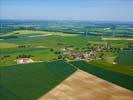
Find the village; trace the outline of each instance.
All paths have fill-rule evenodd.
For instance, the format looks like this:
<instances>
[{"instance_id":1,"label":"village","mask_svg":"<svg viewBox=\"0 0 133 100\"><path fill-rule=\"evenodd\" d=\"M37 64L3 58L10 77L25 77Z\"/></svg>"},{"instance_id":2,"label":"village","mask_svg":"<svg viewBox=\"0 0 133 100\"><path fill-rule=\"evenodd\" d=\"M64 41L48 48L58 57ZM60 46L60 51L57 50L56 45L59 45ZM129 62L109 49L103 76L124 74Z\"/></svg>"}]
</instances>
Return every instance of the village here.
<instances>
[{"instance_id":1,"label":"village","mask_svg":"<svg viewBox=\"0 0 133 100\"><path fill-rule=\"evenodd\" d=\"M65 45L61 48L57 49L57 50L53 48L49 48L49 52L50 52L56 55L56 57L50 60L57 60L74 61L83 60L87 62L99 60L106 61L112 64L116 64L115 60L116 56L122 52L124 50L129 50L127 49L131 50L133 48L117 48L113 47L107 43L97 44L91 44L89 43L87 44L82 47L78 47L67 45ZM26 55L22 54L24 55L20 55L16 57L16 63L19 64L24 64L36 62L43 62L42 60L40 61L35 61L32 59L32 55ZM109 59L108 61L105 59Z\"/></svg>"},{"instance_id":2,"label":"village","mask_svg":"<svg viewBox=\"0 0 133 100\"><path fill-rule=\"evenodd\" d=\"M108 62L112 64L116 64L116 62L115 60L118 55L124 50L133 50L132 46L130 45L128 45L128 46L124 48L120 47L114 47L108 43L103 42L101 43L88 43L82 46L83 47L78 47L70 45L66 45L59 43L57 43L58 46L62 46L57 49L53 48L48 48L48 52L55 56L50 58L49 61L53 60L57 60L74 61L83 60L87 62L94 61L103 61ZM13 60L17 63L15 64L23 64L39 62L43 62L45 60L39 59L33 59L37 57L36 55L33 55L29 53L25 53L17 55L16 54L16 59ZM20 49L25 49L32 48L28 45L29 46L25 45L18 45L17 48ZM12 56L10 55L6 55L1 57L1 60L8 59ZM45 56L48 56L44 54L42 54Z\"/></svg>"},{"instance_id":3,"label":"village","mask_svg":"<svg viewBox=\"0 0 133 100\"><path fill-rule=\"evenodd\" d=\"M69 61L82 60L89 62L90 61L95 60L99 60L103 59L103 53L100 53L104 50L109 50L110 48L110 46L108 45L99 45L94 48L91 47L91 48L84 47L86 48L78 48L71 46L64 46L64 48L62 48L58 51L53 52L57 55L58 55L57 59L61 59ZM24 64L36 62L38 61L33 61L31 55L18 55L20 56L16 57L16 63L19 64ZM53 51L53 49L50 49L50 51Z\"/></svg>"},{"instance_id":4,"label":"village","mask_svg":"<svg viewBox=\"0 0 133 100\"><path fill-rule=\"evenodd\" d=\"M60 56L59 54L58 59L62 59L70 61L77 60L83 60L88 62L94 60L99 60L103 59L103 55L105 54L101 53L103 50L110 50L110 46L106 44L102 44L104 45L97 45L99 46L88 48L90 47L79 48L75 48L72 46L67 46L61 49L60 52Z\"/></svg>"}]
</instances>

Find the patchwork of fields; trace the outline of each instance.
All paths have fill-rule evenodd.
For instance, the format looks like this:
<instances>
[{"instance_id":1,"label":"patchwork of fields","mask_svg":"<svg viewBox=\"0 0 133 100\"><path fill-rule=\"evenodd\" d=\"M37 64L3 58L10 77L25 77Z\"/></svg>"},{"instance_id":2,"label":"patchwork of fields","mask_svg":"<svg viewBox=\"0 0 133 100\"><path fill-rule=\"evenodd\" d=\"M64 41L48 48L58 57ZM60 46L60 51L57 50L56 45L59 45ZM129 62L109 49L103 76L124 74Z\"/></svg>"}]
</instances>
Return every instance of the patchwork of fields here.
<instances>
[{"instance_id":1,"label":"patchwork of fields","mask_svg":"<svg viewBox=\"0 0 133 100\"><path fill-rule=\"evenodd\" d=\"M1 77L0 80L1 81L0 86L0 98L2 98L2 100L36 100L36 99L41 97L45 94L47 93L56 86L60 84L61 83L79 68L80 69L84 71L99 77L110 82L126 88L130 90L133 90L133 85L132 87L133 82L133 78L130 76L114 72L93 66L92 66L87 63L82 61L72 62L71 63L71 64L65 62L61 60L57 60L59 61L46 62L27 64L17 65L6 67L1 67L0 70ZM76 77L77 78L84 82L88 81L88 83L90 79L85 80L81 73L79 77L79 73ZM78 84L76 81L77 79L74 81L70 81L73 83ZM76 88L74 88L70 87L75 91L76 91ZM117 89L119 92L119 88L115 88L117 92ZM88 89L90 88L86 87L87 91L89 91ZM118 95L121 95L120 91L119 93L118 91ZM103 83L98 83L100 84L104 84L104 80ZM127 94L129 93L125 91L124 93L128 93ZM87 83L84 83L84 85L86 84L87 86ZM110 88L106 87L108 91L108 89Z\"/></svg>"},{"instance_id":2,"label":"patchwork of fields","mask_svg":"<svg viewBox=\"0 0 133 100\"><path fill-rule=\"evenodd\" d=\"M125 74L123 74L116 72L112 71L97 67L93 65L91 65L83 61L79 61L75 62L72 62L70 63L82 70L97 76L105 80L109 81L118 85L124 87L128 89L133 90L133 84L132 86L133 82L133 77Z\"/></svg>"},{"instance_id":3,"label":"patchwork of fields","mask_svg":"<svg viewBox=\"0 0 133 100\"><path fill-rule=\"evenodd\" d=\"M39 100L132 100L133 96L133 92L124 88L118 86L102 79L81 70L78 70L75 72L69 77L56 87L46 94L39 98Z\"/></svg>"},{"instance_id":4,"label":"patchwork of fields","mask_svg":"<svg viewBox=\"0 0 133 100\"><path fill-rule=\"evenodd\" d=\"M133 59L132 50L129 53L127 49L132 49L132 41L124 40L102 40L100 36L93 36L85 37L81 35L77 34L68 34L60 32L35 31L30 30L20 30L12 32L6 34L5 38L0 41L0 99L5 100L35 100L40 97L47 93L56 86L64 82L66 78L68 78L78 70L79 68L83 73L88 72L85 74L91 74L107 81L118 85L128 89L132 91L133 89L133 68L132 57ZM63 58L62 54L73 54L69 57L72 57L74 53L78 57L80 52L89 52L94 51L94 55L90 61L91 56L87 61L89 62L69 60ZM76 75L76 79L69 82L72 87L77 87L71 89L77 92L73 93L79 92L75 89L81 86L80 81L84 84L82 88L85 86L88 92L90 92L88 86L86 82L90 82L91 78L86 80L82 77L82 73L80 74ZM27 55L36 62L40 62L41 63L36 63L20 65L16 65L17 56ZM99 47L106 47L107 42L109 49L104 49L100 52L96 54L96 50L102 49ZM69 47L73 49L72 51L66 50L69 52L61 52L61 50L66 48ZM103 88L109 90L110 88L103 86ZM107 96L114 96L114 94L107 94ZM68 63L62 60L69 61L74 61L72 62ZM120 90L117 95L121 96ZM109 85L109 87L116 87L113 85ZM14 38L7 36L17 36ZM127 50L127 54L122 54ZM111 64L116 60L116 64ZM121 51L121 48L125 49L124 51ZM67 83L66 86L70 89ZM99 60L95 59L96 58L100 58ZM95 84L96 81L93 80ZM101 83L96 84L96 86ZM65 55L66 57L69 55ZM60 61L60 57L62 57L61 59ZM120 89L116 89L116 91ZM94 90L97 91L97 89ZM80 90L79 93L80 95ZM43 99L46 100L48 99ZM109 99L104 99L107 100ZM69 91L68 92L69 95Z\"/></svg>"}]
</instances>

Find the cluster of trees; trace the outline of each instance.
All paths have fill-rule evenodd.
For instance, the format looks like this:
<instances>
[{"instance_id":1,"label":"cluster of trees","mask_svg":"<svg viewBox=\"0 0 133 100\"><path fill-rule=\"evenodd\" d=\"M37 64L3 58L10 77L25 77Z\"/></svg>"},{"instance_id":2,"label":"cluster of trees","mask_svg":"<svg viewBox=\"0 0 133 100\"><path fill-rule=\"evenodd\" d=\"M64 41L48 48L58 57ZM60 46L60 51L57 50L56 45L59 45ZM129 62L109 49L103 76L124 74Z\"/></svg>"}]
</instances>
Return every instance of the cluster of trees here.
<instances>
[{"instance_id":1,"label":"cluster of trees","mask_svg":"<svg viewBox=\"0 0 133 100\"><path fill-rule=\"evenodd\" d=\"M1 57L1 61L2 60L6 58L10 57L10 55L5 55Z\"/></svg>"},{"instance_id":2,"label":"cluster of trees","mask_svg":"<svg viewBox=\"0 0 133 100\"><path fill-rule=\"evenodd\" d=\"M57 43L57 45L65 45L62 43Z\"/></svg>"},{"instance_id":3,"label":"cluster of trees","mask_svg":"<svg viewBox=\"0 0 133 100\"><path fill-rule=\"evenodd\" d=\"M21 54L23 55L20 55L16 56L16 59L21 58L29 58L33 56L29 55Z\"/></svg>"},{"instance_id":4,"label":"cluster of trees","mask_svg":"<svg viewBox=\"0 0 133 100\"><path fill-rule=\"evenodd\" d=\"M58 55L58 59L62 59L64 57L62 55Z\"/></svg>"},{"instance_id":5,"label":"cluster of trees","mask_svg":"<svg viewBox=\"0 0 133 100\"><path fill-rule=\"evenodd\" d=\"M11 35L9 36L4 36L0 37L0 39L13 39L11 38L15 39L13 38L18 38L18 36Z\"/></svg>"},{"instance_id":6,"label":"cluster of trees","mask_svg":"<svg viewBox=\"0 0 133 100\"><path fill-rule=\"evenodd\" d=\"M61 52L60 51L56 51L53 53L57 54L61 54Z\"/></svg>"},{"instance_id":7,"label":"cluster of trees","mask_svg":"<svg viewBox=\"0 0 133 100\"><path fill-rule=\"evenodd\" d=\"M26 48L26 45L19 45L18 48Z\"/></svg>"},{"instance_id":8,"label":"cluster of trees","mask_svg":"<svg viewBox=\"0 0 133 100\"><path fill-rule=\"evenodd\" d=\"M49 50L52 52L55 50L52 48Z\"/></svg>"}]
</instances>

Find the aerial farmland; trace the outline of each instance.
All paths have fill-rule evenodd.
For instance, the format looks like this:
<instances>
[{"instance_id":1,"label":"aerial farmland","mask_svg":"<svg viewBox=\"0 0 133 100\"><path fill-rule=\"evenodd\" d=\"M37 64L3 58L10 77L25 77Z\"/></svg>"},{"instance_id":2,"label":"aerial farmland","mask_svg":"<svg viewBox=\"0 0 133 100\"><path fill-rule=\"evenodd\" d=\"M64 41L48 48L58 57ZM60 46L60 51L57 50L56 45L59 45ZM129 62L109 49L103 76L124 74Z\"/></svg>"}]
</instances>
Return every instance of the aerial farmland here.
<instances>
[{"instance_id":1,"label":"aerial farmland","mask_svg":"<svg viewBox=\"0 0 133 100\"><path fill-rule=\"evenodd\" d=\"M132 9L133 1L131 0L62 0L0 0L0 100L133 100L133 17Z\"/></svg>"}]
</instances>

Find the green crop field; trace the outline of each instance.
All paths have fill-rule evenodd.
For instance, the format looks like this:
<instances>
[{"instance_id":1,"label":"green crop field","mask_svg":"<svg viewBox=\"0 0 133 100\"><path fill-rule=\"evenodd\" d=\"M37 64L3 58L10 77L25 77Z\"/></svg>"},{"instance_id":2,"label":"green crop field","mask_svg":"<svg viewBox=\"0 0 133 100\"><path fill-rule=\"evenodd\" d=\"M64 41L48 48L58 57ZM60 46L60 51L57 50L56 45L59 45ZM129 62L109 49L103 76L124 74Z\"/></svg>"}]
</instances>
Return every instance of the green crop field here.
<instances>
[{"instance_id":1,"label":"green crop field","mask_svg":"<svg viewBox=\"0 0 133 100\"><path fill-rule=\"evenodd\" d=\"M31 58L35 61L50 61L58 58L58 55L54 53L57 51L58 51L66 46L83 47L90 41L94 41L92 40L96 38L97 37L92 37L88 38L82 37L78 35L71 36L55 35L57 33L51 32L47 32L50 34L54 34L52 35L46 36L32 37L32 38L28 36L34 36L42 34L43 33L38 33L35 31L35 34L34 32L34 31L23 31L23 32L22 34L14 34L18 36L18 38L12 39L8 39L2 40L0 41L1 45L0 50L0 67L5 66L7 66L16 64L16 56L25 54L27 55L31 55ZM55 50L52 53L50 50L51 48ZM18 47L21 46L25 46L27 47L20 48ZM11 57L4 57L3 59L3 56L7 56L8 55ZM30 33L30 35L28 32L32 32L34 33L34 34ZM100 41L99 39L96 41ZM25 34L24 32L27 32ZM72 35L71 33L70 35ZM44 32L45 34L45 31ZM13 45L10 45L11 44Z\"/></svg>"},{"instance_id":2,"label":"green crop field","mask_svg":"<svg viewBox=\"0 0 133 100\"><path fill-rule=\"evenodd\" d=\"M103 61L91 61L90 64L101 68L113 71L117 72L131 76L133 76L133 67L131 66L124 65L116 64L111 64L107 62Z\"/></svg>"},{"instance_id":3,"label":"green crop field","mask_svg":"<svg viewBox=\"0 0 133 100\"><path fill-rule=\"evenodd\" d=\"M133 90L133 84L132 86L133 82L133 77L128 75L123 74L116 72L108 70L101 68L91 65L86 62L82 61L75 61L77 62L72 62L70 63L82 70L95 75L101 78L116 84L120 86L124 87L128 89Z\"/></svg>"},{"instance_id":4,"label":"green crop field","mask_svg":"<svg viewBox=\"0 0 133 100\"><path fill-rule=\"evenodd\" d=\"M49 62L35 63L29 64L17 65L6 67L1 67L0 70L1 77L0 80L0 96L1 100L35 100L46 93L51 89L57 85L74 72L76 71L76 69L63 61L52 61L54 62Z\"/></svg>"},{"instance_id":5,"label":"green crop field","mask_svg":"<svg viewBox=\"0 0 133 100\"><path fill-rule=\"evenodd\" d=\"M121 65L125 65L126 67L126 65L131 66L133 66L133 60L132 62L133 58L133 51L127 51L123 52L120 54L119 55L116 59L116 62Z\"/></svg>"}]
</instances>

